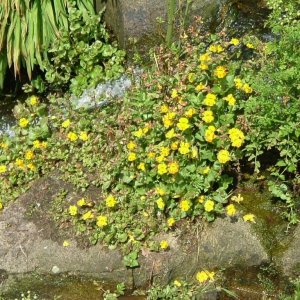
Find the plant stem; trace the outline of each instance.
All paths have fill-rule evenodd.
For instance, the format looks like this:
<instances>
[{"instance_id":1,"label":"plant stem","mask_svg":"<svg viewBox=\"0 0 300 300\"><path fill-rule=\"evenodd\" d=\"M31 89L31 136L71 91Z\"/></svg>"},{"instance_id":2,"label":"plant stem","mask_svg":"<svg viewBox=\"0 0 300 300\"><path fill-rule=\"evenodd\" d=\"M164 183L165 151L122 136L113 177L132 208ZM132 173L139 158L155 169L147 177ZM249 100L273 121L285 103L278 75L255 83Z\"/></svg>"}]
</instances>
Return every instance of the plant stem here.
<instances>
[{"instance_id":1,"label":"plant stem","mask_svg":"<svg viewBox=\"0 0 300 300\"><path fill-rule=\"evenodd\" d=\"M175 14L176 4L176 0L168 0L168 21L167 26L166 43L168 47L170 47L173 39L174 25Z\"/></svg>"}]
</instances>

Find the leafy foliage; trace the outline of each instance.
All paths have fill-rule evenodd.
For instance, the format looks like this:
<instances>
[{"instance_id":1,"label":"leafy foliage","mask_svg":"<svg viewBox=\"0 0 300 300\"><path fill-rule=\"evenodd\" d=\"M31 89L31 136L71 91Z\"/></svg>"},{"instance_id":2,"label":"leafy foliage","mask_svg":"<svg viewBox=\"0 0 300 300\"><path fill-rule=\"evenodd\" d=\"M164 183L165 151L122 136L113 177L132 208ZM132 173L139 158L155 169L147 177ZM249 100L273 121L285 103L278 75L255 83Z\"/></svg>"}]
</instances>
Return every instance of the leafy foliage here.
<instances>
[{"instance_id":1,"label":"leafy foliage","mask_svg":"<svg viewBox=\"0 0 300 300\"><path fill-rule=\"evenodd\" d=\"M67 30L69 26L67 18L67 5L72 1L54 0L44 0L40 1L36 0L32 1L28 0L2 0L0 3L0 88L2 88L7 68L13 67L15 76L19 74L23 65L26 67L28 77L31 78L34 67L38 64L43 70L43 59L47 58L47 50L54 40L59 38L61 29ZM81 12L88 13L94 13L93 0L76 0L74 2Z\"/></svg>"},{"instance_id":2,"label":"leafy foliage","mask_svg":"<svg viewBox=\"0 0 300 300\"><path fill-rule=\"evenodd\" d=\"M215 36L201 36L192 31L190 40L186 39L183 48L175 48L171 51L164 49L157 49L159 55L155 55L158 65L148 70L140 84L128 94L121 106L119 102L96 112L74 111L70 108L66 99L51 97L50 102L50 117L36 97L29 98L24 106L20 105L15 111L18 122L15 138L3 138L2 143L0 171L2 179L0 193L4 205L24 190L32 179L58 169L62 179L72 183L84 192L91 184L102 189L98 199L88 199L66 205L64 209L77 230L89 234L92 244L102 240L112 248L122 244L127 255L123 262L129 267L138 267L138 253L145 241L153 251L168 251L168 242L153 238L157 232L175 229L180 220L202 218L212 222L218 215L227 214L234 217L237 210L229 194L233 179L228 173L236 168L241 160L246 133L238 105L252 93L252 88L240 77L236 77L241 63L231 59L239 56L242 48L234 46L231 41L222 40ZM188 49L182 61L180 49Z\"/></svg>"},{"instance_id":3,"label":"leafy foliage","mask_svg":"<svg viewBox=\"0 0 300 300\"><path fill-rule=\"evenodd\" d=\"M248 101L244 102L245 117L249 128L249 143L245 149L250 160L255 160L257 172L260 166L258 158L261 154L271 150L277 160L270 170L275 182L270 183L270 190L278 197L287 202L291 212L290 219L296 222L293 199L297 195L299 170L300 150L300 132L299 127L300 123L300 87L299 83L300 73L300 42L299 1L289 1L271 0L267 2L272 11L267 24L271 27L273 34L273 39L266 43L257 40L257 47L261 54L256 53L256 57L249 72L249 79L256 92ZM277 188L273 185L278 182Z\"/></svg>"},{"instance_id":4,"label":"leafy foliage","mask_svg":"<svg viewBox=\"0 0 300 300\"><path fill-rule=\"evenodd\" d=\"M95 87L99 82L112 79L118 77L124 70L122 64L126 52L117 49L116 43L110 44L108 34L103 24L101 24L98 15L88 13L79 9L74 5L68 5L68 15L67 20L70 26L63 28L60 32L60 38L55 40L49 49L50 61L46 61L46 79L51 86L51 89L66 90L70 89L73 94L78 95L88 88Z\"/></svg>"}]
</instances>

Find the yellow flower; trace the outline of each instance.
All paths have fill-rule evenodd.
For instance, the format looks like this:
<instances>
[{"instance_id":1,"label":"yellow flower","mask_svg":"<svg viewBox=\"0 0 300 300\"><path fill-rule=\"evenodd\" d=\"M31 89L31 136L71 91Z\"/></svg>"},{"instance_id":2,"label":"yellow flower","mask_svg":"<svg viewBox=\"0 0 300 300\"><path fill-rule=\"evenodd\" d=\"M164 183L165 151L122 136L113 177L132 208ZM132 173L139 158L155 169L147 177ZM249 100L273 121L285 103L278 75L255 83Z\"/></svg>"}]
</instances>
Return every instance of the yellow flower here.
<instances>
[{"instance_id":1,"label":"yellow flower","mask_svg":"<svg viewBox=\"0 0 300 300\"><path fill-rule=\"evenodd\" d=\"M210 272L206 270L199 272L196 274L196 278L199 283L202 283L207 281L208 280L214 280L215 273L214 272Z\"/></svg>"},{"instance_id":2,"label":"yellow flower","mask_svg":"<svg viewBox=\"0 0 300 300\"><path fill-rule=\"evenodd\" d=\"M136 143L135 143L132 141L131 141L127 144L127 148L131 151L133 150L137 147Z\"/></svg>"},{"instance_id":3,"label":"yellow flower","mask_svg":"<svg viewBox=\"0 0 300 300\"><path fill-rule=\"evenodd\" d=\"M202 173L206 175L207 174L209 173L210 169L210 167L208 166L203 169Z\"/></svg>"},{"instance_id":4,"label":"yellow flower","mask_svg":"<svg viewBox=\"0 0 300 300\"><path fill-rule=\"evenodd\" d=\"M178 287L181 287L182 285L180 281L178 280L174 280L173 284Z\"/></svg>"},{"instance_id":5,"label":"yellow flower","mask_svg":"<svg viewBox=\"0 0 300 300\"><path fill-rule=\"evenodd\" d=\"M214 53L219 53L223 52L224 49L223 48L221 45L212 45L209 47L209 51L213 52Z\"/></svg>"},{"instance_id":6,"label":"yellow flower","mask_svg":"<svg viewBox=\"0 0 300 300\"><path fill-rule=\"evenodd\" d=\"M35 140L33 143L33 148L39 149L41 146L41 144L39 140Z\"/></svg>"},{"instance_id":7,"label":"yellow flower","mask_svg":"<svg viewBox=\"0 0 300 300\"><path fill-rule=\"evenodd\" d=\"M89 140L88 139L88 135L87 132L83 131L81 131L79 136L80 140L85 141Z\"/></svg>"},{"instance_id":8,"label":"yellow flower","mask_svg":"<svg viewBox=\"0 0 300 300\"><path fill-rule=\"evenodd\" d=\"M77 141L78 137L79 136L75 133L73 132L69 132L67 136L69 140L73 142Z\"/></svg>"},{"instance_id":9,"label":"yellow flower","mask_svg":"<svg viewBox=\"0 0 300 300\"><path fill-rule=\"evenodd\" d=\"M86 205L86 203L85 198L82 198L78 200L77 203L78 206L81 207L85 205Z\"/></svg>"},{"instance_id":10,"label":"yellow flower","mask_svg":"<svg viewBox=\"0 0 300 300\"><path fill-rule=\"evenodd\" d=\"M223 66L219 66L214 70L214 74L217 78L221 79L224 78L227 74L227 69Z\"/></svg>"},{"instance_id":11,"label":"yellow flower","mask_svg":"<svg viewBox=\"0 0 300 300\"><path fill-rule=\"evenodd\" d=\"M149 157L150 159L155 157L155 153L153 152L148 152L147 155L148 159Z\"/></svg>"},{"instance_id":12,"label":"yellow flower","mask_svg":"<svg viewBox=\"0 0 300 300\"><path fill-rule=\"evenodd\" d=\"M170 139L176 136L176 134L174 130L175 129L172 129L168 131L165 136L166 136L167 139Z\"/></svg>"},{"instance_id":13,"label":"yellow flower","mask_svg":"<svg viewBox=\"0 0 300 300\"><path fill-rule=\"evenodd\" d=\"M241 79L239 78L235 78L234 80L236 88L239 89L241 89L243 87L243 83Z\"/></svg>"},{"instance_id":14,"label":"yellow flower","mask_svg":"<svg viewBox=\"0 0 300 300\"><path fill-rule=\"evenodd\" d=\"M205 98L203 104L204 102L204 105L210 106L214 106L216 102L216 97L217 99L216 95L212 94L213 93L208 93Z\"/></svg>"},{"instance_id":15,"label":"yellow flower","mask_svg":"<svg viewBox=\"0 0 300 300\"><path fill-rule=\"evenodd\" d=\"M185 112L185 116L189 118L193 117L194 114L196 114L196 110L194 108L190 108Z\"/></svg>"},{"instance_id":16,"label":"yellow flower","mask_svg":"<svg viewBox=\"0 0 300 300\"><path fill-rule=\"evenodd\" d=\"M73 216L77 215L78 211L78 210L77 206L73 205L69 206L69 213L72 217Z\"/></svg>"},{"instance_id":17,"label":"yellow flower","mask_svg":"<svg viewBox=\"0 0 300 300\"><path fill-rule=\"evenodd\" d=\"M70 244L69 242L65 240L63 243L63 247L67 247L71 245Z\"/></svg>"},{"instance_id":18,"label":"yellow flower","mask_svg":"<svg viewBox=\"0 0 300 300\"><path fill-rule=\"evenodd\" d=\"M243 220L246 222L250 222L255 223L255 215L250 213L248 214L247 214L243 216Z\"/></svg>"},{"instance_id":19,"label":"yellow flower","mask_svg":"<svg viewBox=\"0 0 300 300\"><path fill-rule=\"evenodd\" d=\"M31 171L35 171L36 169L35 165L31 163L30 162L27 166Z\"/></svg>"},{"instance_id":20,"label":"yellow flower","mask_svg":"<svg viewBox=\"0 0 300 300\"><path fill-rule=\"evenodd\" d=\"M217 158L220 163L223 164L228 163L226 162L230 161L230 153L226 150L220 150L217 155Z\"/></svg>"},{"instance_id":21,"label":"yellow flower","mask_svg":"<svg viewBox=\"0 0 300 300\"><path fill-rule=\"evenodd\" d=\"M198 200L199 203L203 204L205 200L205 196L204 195L200 195L202 196L199 196L197 200Z\"/></svg>"},{"instance_id":22,"label":"yellow flower","mask_svg":"<svg viewBox=\"0 0 300 300\"><path fill-rule=\"evenodd\" d=\"M235 38L232 38L230 42L230 44L234 45L235 46L236 46L240 43L239 39Z\"/></svg>"},{"instance_id":23,"label":"yellow flower","mask_svg":"<svg viewBox=\"0 0 300 300\"><path fill-rule=\"evenodd\" d=\"M98 216L97 219L97 223L96 223L98 227L102 228L106 226L107 226L108 222L107 217L105 216Z\"/></svg>"},{"instance_id":24,"label":"yellow flower","mask_svg":"<svg viewBox=\"0 0 300 300\"><path fill-rule=\"evenodd\" d=\"M233 106L235 105L236 101L236 100L232 94L230 94L224 98L226 102L227 100L228 104L228 105Z\"/></svg>"},{"instance_id":25,"label":"yellow flower","mask_svg":"<svg viewBox=\"0 0 300 300\"><path fill-rule=\"evenodd\" d=\"M111 208L115 207L115 206L117 202L117 200L111 195L110 195L105 199L106 205L107 207Z\"/></svg>"},{"instance_id":26,"label":"yellow flower","mask_svg":"<svg viewBox=\"0 0 300 300\"><path fill-rule=\"evenodd\" d=\"M168 114L164 116L163 119L163 123L165 128L168 128L172 126L173 124L173 120L168 117Z\"/></svg>"},{"instance_id":27,"label":"yellow flower","mask_svg":"<svg viewBox=\"0 0 300 300\"><path fill-rule=\"evenodd\" d=\"M34 154L33 151L29 150L27 151L26 151L25 155L25 159L28 160L30 160L34 158Z\"/></svg>"},{"instance_id":28,"label":"yellow flower","mask_svg":"<svg viewBox=\"0 0 300 300\"><path fill-rule=\"evenodd\" d=\"M184 155L189 153L190 149L190 145L189 142L182 142L181 141L180 146L178 150L180 153L180 154Z\"/></svg>"},{"instance_id":29,"label":"yellow flower","mask_svg":"<svg viewBox=\"0 0 300 300\"><path fill-rule=\"evenodd\" d=\"M1 201L0 202L0 212L3 208L3 205Z\"/></svg>"},{"instance_id":30,"label":"yellow flower","mask_svg":"<svg viewBox=\"0 0 300 300\"><path fill-rule=\"evenodd\" d=\"M4 142L0 144L0 147L3 149L7 149L9 145L7 144L9 143Z\"/></svg>"},{"instance_id":31,"label":"yellow flower","mask_svg":"<svg viewBox=\"0 0 300 300\"><path fill-rule=\"evenodd\" d=\"M84 215L83 213L82 219L86 221L86 220L91 219L94 217L93 213L91 211L87 211Z\"/></svg>"},{"instance_id":32,"label":"yellow flower","mask_svg":"<svg viewBox=\"0 0 300 300\"><path fill-rule=\"evenodd\" d=\"M167 219L167 223L169 227L172 227L175 223L175 219L172 217L171 217Z\"/></svg>"},{"instance_id":33,"label":"yellow flower","mask_svg":"<svg viewBox=\"0 0 300 300\"><path fill-rule=\"evenodd\" d=\"M191 157L194 159L198 157L198 150L196 146L195 146L193 147L192 148Z\"/></svg>"},{"instance_id":34,"label":"yellow flower","mask_svg":"<svg viewBox=\"0 0 300 300\"><path fill-rule=\"evenodd\" d=\"M7 171L7 167L4 165L0 165L0 174L5 173Z\"/></svg>"},{"instance_id":35,"label":"yellow flower","mask_svg":"<svg viewBox=\"0 0 300 300\"><path fill-rule=\"evenodd\" d=\"M167 165L164 163L160 163L160 165L159 163L157 167L158 171L158 174L162 175L167 173Z\"/></svg>"},{"instance_id":36,"label":"yellow flower","mask_svg":"<svg viewBox=\"0 0 300 300\"><path fill-rule=\"evenodd\" d=\"M176 162L170 162L168 165L168 172L171 174L175 174L179 172L179 164Z\"/></svg>"},{"instance_id":37,"label":"yellow flower","mask_svg":"<svg viewBox=\"0 0 300 300\"><path fill-rule=\"evenodd\" d=\"M202 62L199 66L200 69L203 70L208 70L209 68L207 64L203 63Z\"/></svg>"},{"instance_id":38,"label":"yellow flower","mask_svg":"<svg viewBox=\"0 0 300 300\"><path fill-rule=\"evenodd\" d=\"M206 129L205 134L205 140L208 142L212 142L215 138L216 137L215 132L216 128L214 126L210 126Z\"/></svg>"},{"instance_id":39,"label":"yellow flower","mask_svg":"<svg viewBox=\"0 0 300 300\"><path fill-rule=\"evenodd\" d=\"M133 132L132 134L138 138L140 138L144 136L143 128L142 130L141 128L139 129L138 130Z\"/></svg>"},{"instance_id":40,"label":"yellow flower","mask_svg":"<svg viewBox=\"0 0 300 300\"><path fill-rule=\"evenodd\" d=\"M144 128L142 129L143 133L144 134L148 133L148 132L151 127L149 124L146 124Z\"/></svg>"},{"instance_id":41,"label":"yellow flower","mask_svg":"<svg viewBox=\"0 0 300 300\"><path fill-rule=\"evenodd\" d=\"M132 162L133 160L134 162L137 158L137 157L136 153L132 152L129 152L128 157L128 161Z\"/></svg>"},{"instance_id":42,"label":"yellow flower","mask_svg":"<svg viewBox=\"0 0 300 300\"><path fill-rule=\"evenodd\" d=\"M160 112L163 113L168 113L169 112L169 108L168 105L165 104L160 107Z\"/></svg>"},{"instance_id":43,"label":"yellow flower","mask_svg":"<svg viewBox=\"0 0 300 300\"><path fill-rule=\"evenodd\" d=\"M29 125L29 120L25 118L21 118L19 121L19 126L23 128L27 127L28 123Z\"/></svg>"},{"instance_id":44,"label":"yellow flower","mask_svg":"<svg viewBox=\"0 0 300 300\"><path fill-rule=\"evenodd\" d=\"M166 117L170 119L171 120L173 120L175 118L176 114L175 112L170 112L166 114Z\"/></svg>"},{"instance_id":45,"label":"yellow flower","mask_svg":"<svg viewBox=\"0 0 300 300\"><path fill-rule=\"evenodd\" d=\"M206 86L203 84L202 83L198 84L195 88L195 89L197 92L201 92Z\"/></svg>"},{"instance_id":46,"label":"yellow flower","mask_svg":"<svg viewBox=\"0 0 300 300\"><path fill-rule=\"evenodd\" d=\"M202 283L208 280L209 278L205 271L200 271L202 272L198 272L196 275L196 279L201 283Z\"/></svg>"},{"instance_id":47,"label":"yellow flower","mask_svg":"<svg viewBox=\"0 0 300 300\"><path fill-rule=\"evenodd\" d=\"M239 203L245 199L241 196L241 194L236 195L238 196L232 196L231 199L233 201Z\"/></svg>"},{"instance_id":48,"label":"yellow flower","mask_svg":"<svg viewBox=\"0 0 300 300\"><path fill-rule=\"evenodd\" d=\"M230 139L231 139L232 145L234 147L240 148L243 143L245 138L245 137L242 131L236 128L233 128L228 131Z\"/></svg>"},{"instance_id":49,"label":"yellow flower","mask_svg":"<svg viewBox=\"0 0 300 300\"><path fill-rule=\"evenodd\" d=\"M188 79L190 83L193 83L196 79L196 74L194 73L189 73L188 75Z\"/></svg>"},{"instance_id":50,"label":"yellow flower","mask_svg":"<svg viewBox=\"0 0 300 300\"><path fill-rule=\"evenodd\" d=\"M190 209L191 205L191 202L188 200L182 200L179 205L179 206L181 210L181 211L186 212Z\"/></svg>"},{"instance_id":51,"label":"yellow flower","mask_svg":"<svg viewBox=\"0 0 300 300\"><path fill-rule=\"evenodd\" d=\"M64 121L61 125L63 128L67 128L71 125L71 121L68 119Z\"/></svg>"},{"instance_id":52,"label":"yellow flower","mask_svg":"<svg viewBox=\"0 0 300 300\"><path fill-rule=\"evenodd\" d=\"M145 171L145 163L140 163L137 167L139 170L144 171Z\"/></svg>"},{"instance_id":53,"label":"yellow flower","mask_svg":"<svg viewBox=\"0 0 300 300\"><path fill-rule=\"evenodd\" d=\"M178 123L177 124L178 129L182 131L184 131L190 127L189 120L187 118L181 117L183 118L180 118Z\"/></svg>"},{"instance_id":54,"label":"yellow flower","mask_svg":"<svg viewBox=\"0 0 300 300\"><path fill-rule=\"evenodd\" d=\"M156 193L160 195L160 196L164 196L166 193L165 189L161 188L162 187L157 187L156 189Z\"/></svg>"},{"instance_id":55,"label":"yellow flower","mask_svg":"<svg viewBox=\"0 0 300 300\"><path fill-rule=\"evenodd\" d=\"M202 114L202 120L206 123L210 123L214 121L214 116L212 111L210 110L206 110L208 111L204 111Z\"/></svg>"},{"instance_id":56,"label":"yellow flower","mask_svg":"<svg viewBox=\"0 0 300 300\"><path fill-rule=\"evenodd\" d=\"M249 43L248 44L247 42L246 47L250 49L254 49L255 48L253 44Z\"/></svg>"},{"instance_id":57,"label":"yellow flower","mask_svg":"<svg viewBox=\"0 0 300 300\"><path fill-rule=\"evenodd\" d=\"M24 169L25 167L24 161L20 159L16 159L16 162L15 163L19 168Z\"/></svg>"},{"instance_id":58,"label":"yellow flower","mask_svg":"<svg viewBox=\"0 0 300 300\"><path fill-rule=\"evenodd\" d=\"M173 142L171 145L171 149L173 150L177 150L178 148L178 144L180 143L176 142Z\"/></svg>"},{"instance_id":59,"label":"yellow flower","mask_svg":"<svg viewBox=\"0 0 300 300\"><path fill-rule=\"evenodd\" d=\"M202 61L202 63L211 61L211 57L209 53L205 53L201 55L200 55L199 60L201 63Z\"/></svg>"},{"instance_id":60,"label":"yellow flower","mask_svg":"<svg viewBox=\"0 0 300 300\"><path fill-rule=\"evenodd\" d=\"M253 92L253 89L248 85L250 84L245 83L242 88L242 89L245 93L249 94Z\"/></svg>"},{"instance_id":61,"label":"yellow flower","mask_svg":"<svg viewBox=\"0 0 300 300\"><path fill-rule=\"evenodd\" d=\"M236 209L234 205L235 204L229 204L226 208L227 215L230 216L234 216L236 213Z\"/></svg>"},{"instance_id":62,"label":"yellow flower","mask_svg":"<svg viewBox=\"0 0 300 300\"><path fill-rule=\"evenodd\" d=\"M161 147L160 152L161 152L161 156L165 157L169 155L170 153L170 148L168 147Z\"/></svg>"},{"instance_id":63,"label":"yellow flower","mask_svg":"<svg viewBox=\"0 0 300 300\"><path fill-rule=\"evenodd\" d=\"M160 243L160 248L164 250L166 250L169 246L168 241L164 240L163 239Z\"/></svg>"},{"instance_id":64,"label":"yellow flower","mask_svg":"<svg viewBox=\"0 0 300 300\"><path fill-rule=\"evenodd\" d=\"M210 212L213 211L215 205L214 201L210 200L207 200L204 205L204 208L206 212Z\"/></svg>"},{"instance_id":65,"label":"yellow flower","mask_svg":"<svg viewBox=\"0 0 300 300\"><path fill-rule=\"evenodd\" d=\"M165 156L161 155L157 157L156 160L158 163L162 163L166 158Z\"/></svg>"},{"instance_id":66,"label":"yellow flower","mask_svg":"<svg viewBox=\"0 0 300 300\"><path fill-rule=\"evenodd\" d=\"M30 105L34 106L37 105L38 101L38 98L37 97L33 95L33 96L30 97L29 100Z\"/></svg>"},{"instance_id":67,"label":"yellow flower","mask_svg":"<svg viewBox=\"0 0 300 300\"><path fill-rule=\"evenodd\" d=\"M162 210L164 209L165 205L165 204L162 198L158 198L160 199L156 200L156 203L159 209Z\"/></svg>"},{"instance_id":68,"label":"yellow flower","mask_svg":"<svg viewBox=\"0 0 300 300\"><path fill-rule=\"evenodd\" d=\"M178 93L176 89L173 89L171 93L171 98L173 98L173 99L177 97L178 97Z\"/></svg>"}]
</instances>

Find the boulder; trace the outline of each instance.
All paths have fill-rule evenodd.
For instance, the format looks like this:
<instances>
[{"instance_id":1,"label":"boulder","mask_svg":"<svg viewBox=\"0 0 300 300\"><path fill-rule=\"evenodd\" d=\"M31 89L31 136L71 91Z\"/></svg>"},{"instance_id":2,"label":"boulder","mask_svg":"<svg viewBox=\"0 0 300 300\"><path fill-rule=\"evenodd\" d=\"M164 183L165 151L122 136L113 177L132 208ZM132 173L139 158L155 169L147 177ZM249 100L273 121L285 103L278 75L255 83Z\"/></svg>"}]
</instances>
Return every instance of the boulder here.
<instances>
[{"instance_id":1,"label":"boulder","mask_svg":"<svg viewBox=\"0 0 300 300\"><path fill-rule=\"evenodd\" d=\"M126 269L122 263L122 256L120 252L116 250L108 250L106 246L98 245L91 247L86 247L87 242L81 241L70 228L59 227L52 219L53 215L49 216L49 210L53 209L53 202L58 193L63 190L68 191L67 201L71 202L72 198L78 199L82 195L76 194L74 187L62 181L55 176L51 176L46 178L40 179L34 182L31 189L8 207L0 215L0 270L5 274L18 274L34 272L46 274L68 273L72 275L81 275L95 277L112 282L117 282L124 281L130 284L130 272ZM68 241L70 246L64 248L63 243L64 239ZM98 191L90 190L91 194L97 194Z\"/></svg>"},{"instance_id":2,"label":"boulder","mask_svg":"<svg viewBox=\"0 0 300 300\"><path fill-rule=\"evenodd\" d=\"M275 260L278 265L282 269L283 275L290 276L299 276L300 274L300 226L298 225L295 230L293 234L293 237L287 246L285 250L278 254Z\"/></svg>"},{"instance_id":3,"label":"boulder","mask_svg":"<svg viewBox=\"0 0 300 300\"><path fill-rule=\"evenodd\" d=\"M106 5L105 18L106 22L116 35L122 47L128 46L128 38L134 38L138 40L150 35L158 37L160 27L157 20L159 18L166 21L167 13L167 0L110 0L106 1L100 0L96 0L96 6L97 10L101 10ZM224 5L230 2L230 0L194 0L190 8L190 20L192 20L194 16L201 16L207 24L213 23L215 24L221 21L221 19L218 20L218 15Z\"/></svg>"},{"instance_id":4,"label":"boulder","mask_svg":"<svg viewBox=\"0 0 300 300\"><path fill-rule=\"evenodd\" d=\"M52 175L33 182L32 187L15 202L6 207L0 215L0 282L4 283L10 275L35 272L41 274L65 274L91 277L114 283L119 282L124 282L130 287L142 287L154 282L165 283L176 278L186 278L194 276L197 271L205 269L216 270L236 267L241 269L260 265L269 261L268 256L248 223L227 218L220 218L209 224L201 222L197 224L188 224L186 229L184 225L174 233L165 233L156 237L158 240L165 239L169 241L170 247L168 251L156 253L143 248L139 259L140 267L130 271L124 267L122 260L123 255L119 249L111 250L100 244L93 246L89 244L85 236L76 234L71 224L55 221L55 211L61 209L61 205L67 207L82 195L70 184L63 181L56 175ZM97 188L90 188L87 192L92 200L98 197L100 192ZM63 204L57 196L62 191L68 192ZM63 240L68 240L70 244L67 248L63 246Z\"/></svg>"},{"instance_id":5,"label":"boulder","mask_svg":"<svg viewBox=\"0 0 300 300\"><path fill-rule=\"evenodd\" d=\"M254 234L250 225L240 220L234 222L229 218L221 218L210 224L205 224L201 223L195 226L188 231L184 232L177 236L173 234L166 234L160 237L160 239L167 239L170 245L170 251L162 253L154 253L144 250L144 254L141 260L141 268L135 270L134 274L134 281L136 285L141 285L145 282L153 281L159 283L166 283L175 278L189 278L195 275L199 271L206 269L210 270L231 269L237 268L245 270L250 267L262 265L269 262L268 255L260 243L258 237Z\"/></svg>"}]
</instances>

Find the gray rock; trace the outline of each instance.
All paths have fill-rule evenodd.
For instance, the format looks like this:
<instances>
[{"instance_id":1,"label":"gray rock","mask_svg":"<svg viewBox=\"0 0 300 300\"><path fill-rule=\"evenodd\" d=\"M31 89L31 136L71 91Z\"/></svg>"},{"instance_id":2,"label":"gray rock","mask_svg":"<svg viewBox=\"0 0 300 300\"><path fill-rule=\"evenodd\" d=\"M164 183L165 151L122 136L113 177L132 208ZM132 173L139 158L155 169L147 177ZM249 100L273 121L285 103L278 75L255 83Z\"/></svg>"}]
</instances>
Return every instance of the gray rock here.
<instances>
[{"instance_id":1,"label":"gray rock","mask_svg":"<svg viewBox=\"0 0 300 300\"><path fill-rule=\"evenodd\" d=\"M122 262L122 254L117 250L109 250L105 247L100 245L86 247L80 244L80 239L76 239L75 235L70 232L59 229L46 215L48 208L46 205L51 203L56 194L62 189L68 189L71 195L70 202L72 197L80 198L72 189L72 186L52 177L48 177L35 182L32 188L17 201L5 209L0 215L0 269L7 274L17 274L35 272L43 274L60 273L65 273L95 277L100 278L109 282L127 282L130 286L131 282L130 271L126 270ZM36 210L39 211L34 213L35 217L28 215L28 208L32 207L39 200L41 204ZM68 240L71 245L67 247L63 247L63 243L64 239Z\"/></svg>"},{"instance_id":2,"label":"gray rock","mask_svg":"<svg viewBox=\"0 0 300 300\"><path fill-rule=\"evenodd\" d=\"M212 270L217 270L237 267L242 269L254 266L259 266L270 261L267 254L256 235L252 232L251 225L240 220L236 222L232 222L228 217L223 219L217 219L213 224L200 224L191 229L192 231L177 237L170 234L162 236L161 239L167 239L170 245L170 251L163 253L146 253L141 261L141 268L136 270L134 274L134 280L135 284L139 285L146 281L152 281L162 283L166 283L175 278L188 278L194 276L197 272L205 269Z\"/></svg>"},{"instance_id":3,"label":"gray rock","mask_svg":"<svg viewBox=\"0 0 300 300\"><path fill-rule=\"evenodd\" d=\"M286 250L279 253L275 259L275 260L277 264L282 270L284 275L289 276L299 276L300 274L300 226L298 225L294 232L293 237Z\"/></svg>"},{"instance_id":4,"label":"gray rock","mask_svg":"<svg viewBox=\"0 0 300 300\"><path fill-rule=\"evenodd\" d=\"M178 230L178 234L170 233L157 236L158 240L165 239L169 241L170 251L155 253L145 249L141 250L140 261L141 267L133 270L127 270L123 265L121 252L117 250L110 250L102 245L92 246L84 240L84 236L78 236L72 231L72 227L65 229L62 225L59 229L54 221L49 218L47 212L49 211L57 193L63 189L68 191L66 206L83 196L77 193L73 186L62 181L54 175L37 180L33 183L31 189L4 210L0 215L0 266L2 282L11 274L20 274L34 272L41 274L65 273L101 279L107 282L124 282L129 286L141 287L153 282L165 283L176 278L186 278L194 276L197 272L204 269L217 270L224 268L258 266L268 261L268 256L248 223L242 221L232 222L229 218L217 219L213 224L200 223L188 229ZM100 191L94 187L88 191L90 199L94 199L99 196ZM62 246L65 239L71 244L67 247Z\"/></svg>"},{"instance_id":5,"label":"gray rock","mask_svg":"<svg viewBox=\"0 0 300 300\"><path fill-rule=\"evenodd\" d=\"M133 38L140 39L148 35L157 35L159 28L157 18L161 18L166 21L167 11L167 0L108 0L106 6L105 21L113 29L120 43L124 47L126 47L129 38ZM218 13L224 5L231 1L227 0L194 0L191 6L190 13L190 19L192 20L194 16L201 16L208 23L221 21L221 19L218 20ZM100 0L96 1L98 10L102 9L104 5L104 1Z\"/></svg>"}]
</instances>

